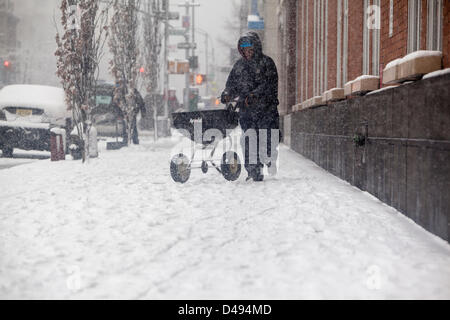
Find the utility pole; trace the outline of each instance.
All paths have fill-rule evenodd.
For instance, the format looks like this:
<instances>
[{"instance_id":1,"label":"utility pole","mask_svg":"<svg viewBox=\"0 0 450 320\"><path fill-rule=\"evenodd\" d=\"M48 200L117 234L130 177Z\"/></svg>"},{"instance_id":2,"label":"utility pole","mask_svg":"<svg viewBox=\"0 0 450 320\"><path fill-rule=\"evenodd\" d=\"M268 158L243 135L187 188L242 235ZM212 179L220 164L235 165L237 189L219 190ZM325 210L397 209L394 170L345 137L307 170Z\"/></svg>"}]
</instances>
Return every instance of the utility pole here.
<instances>
[{"instance_id":1,"label":"utility pole","mask_svg":"<svg viewBox=\"0 0 450 320\"><path fill-rule=\"evenodd\" d=\"M189 110L189 104L190 84L190 74L186 72L185 77L185 89L183 101L184 107L185 110ZM185 7L185 17L189 16L189 2L190 1L186 0L184 4L179 4L179 7ZM189 43L189 34L188 29L189 31L189 27L188 25L185 35L184 34L185 39L185 43ZM185 59L189 61L189 48L185 48ZM190 21L189 24L190 26Z\"/></svg>"},{"instance_id":2,"label":"utility pole","mask_svg":"<svg viewBox=\"0 0 450 320\"><path fill-rule=\"evenodd\" d=\"M185 83L184 106L185 110L189 110L189 106L190 86L190 73L188 72L185 76ZM200 6L201 5L193 2L190 5L189 0L185 0L185 4L180 4L177 6L181 7L185 7L185 16L188 17L189 15L189 8L192 7ZM191 27L191 23L193 26L193 21L189 21L189 25L186 29L185 38L185 43L189 45L189 32ZM189 61L189 57L190 49L189 47L186 47L185 52L185 59ZM194 41L191 43L193 51L195 45ZM195 39L194 35L192 39Z\"/></svg>"},{"instance_id":3,"label":"utility pole","mask_svg":"<svg viewBox=\"0 0 450 320\"><path fill-rule=\"evenodd\" d=\"M209 61L208 57L209 53L208 46L209 48L208 43L209 36L206 32L205 37L205 45L206 55L205 53L206 60L205 58L206 66L206 71L205 69L207 79L206 80L206 95L209 96Z\"/></svg>"},{"instance_id":4,"label":"utility pole","mask_svg":"<svg viewBox=\"0 0 450 320\"><path fill-rule=\"evenodd\" d=\"M192 43L195 43L195 0L192 0L192 29L191 27L192 35ZM193 45L192 50L192 59L195 59L195 48ZM193 68L194 72L196 68ZM197 65L196 67L198 67Z\"/></svg>"},{"instance_id":5,"label":"utility pole","mask_svg":"<svg viewBox=\"0 0 450 320\"><path fill-rule=\"evenodd\" d=\"M169 89L169 83L168 60L169 38L169 0L164 0L166 1L165 10L165 28L164 41L165 45L164 52L164 89L164 94L165 98L164 105L164 118L165 122L164 131L166 131L164 135L167 136L169 131L169 126L168 121L169 117L168 110L168 103L169 95L168 97Z\"/></svg>"}]
</instances>

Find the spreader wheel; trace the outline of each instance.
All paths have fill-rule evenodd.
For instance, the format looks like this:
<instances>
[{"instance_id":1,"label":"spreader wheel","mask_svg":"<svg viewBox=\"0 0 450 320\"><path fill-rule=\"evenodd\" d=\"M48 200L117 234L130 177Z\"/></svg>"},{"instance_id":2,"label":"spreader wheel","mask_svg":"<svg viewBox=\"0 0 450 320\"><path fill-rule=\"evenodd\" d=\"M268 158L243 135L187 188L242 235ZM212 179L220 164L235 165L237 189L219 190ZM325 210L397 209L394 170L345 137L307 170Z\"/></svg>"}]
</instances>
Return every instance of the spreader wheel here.
<instances>
[{"instance_id":1,"label":"spreader wheel","mask_svg":"<svg viewBox=\"0 0 450 320\"><path fill-rule=\"evenodd\" d=\"M226 180L231 181L235 181L239 178L241 171L241 164L240 159L237 153L232 151L231 151L224 153L222 158L221 169L223 175Z\"/></svg>"},{"instance_id":2,"label":"spreader wheel","mask_svg":"<svg viewBox=\"0 0 450 320\"><path fill-rule=\"evenodd\" d=\"M171 175L173 180L178 183L182 183L182 184L188 181L190 176L191 171L190 162L186 155L180 154L178 154L173 157L171 161L170 168Z\"/></svg>"}]
</instances>

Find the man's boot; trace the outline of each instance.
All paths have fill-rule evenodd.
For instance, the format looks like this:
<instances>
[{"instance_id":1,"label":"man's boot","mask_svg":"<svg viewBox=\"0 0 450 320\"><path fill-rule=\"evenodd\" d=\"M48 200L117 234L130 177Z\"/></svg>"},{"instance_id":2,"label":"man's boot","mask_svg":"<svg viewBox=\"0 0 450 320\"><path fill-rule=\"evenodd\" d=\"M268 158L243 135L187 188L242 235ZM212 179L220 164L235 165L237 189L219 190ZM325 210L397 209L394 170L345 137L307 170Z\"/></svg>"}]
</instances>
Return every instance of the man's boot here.
<instances>
[{"instance_id":1,"label":"man's boot","mask_svg":"<svg viewBox=\"0 0 450 320\"><path fill-rule=\"evenodd\" d=\"M248 173L248 178L247 176L246 181L248 181L254 179L254 170L256 170L252 167L248 168L246 168Z\"/></svg>"},{"instance_id":2,"label":"man's boot","mask_svg":"<svg viewBox=\"0 0 450 320\"><path fill-rule=\"evenodd\" d=\"M254 180L256 182L262 182L264 179L264 175L262 173L262 169L263 167L259 165L258 165L254 173L253 181Z\"/></svg>"},{"instance_id":3,"label":"man's boot","mask_svg":"<svg viewBox=\"0 0 450 320\"><path fill-rule=\"evenodd\" d=\"M260 182L264 180L264 176L261 172L261 166L257 165L259 166L252 167L248 172L248 176L246 180L247 181L249 181L251 179L256 182Z\"/></svg>"}]
</instances>

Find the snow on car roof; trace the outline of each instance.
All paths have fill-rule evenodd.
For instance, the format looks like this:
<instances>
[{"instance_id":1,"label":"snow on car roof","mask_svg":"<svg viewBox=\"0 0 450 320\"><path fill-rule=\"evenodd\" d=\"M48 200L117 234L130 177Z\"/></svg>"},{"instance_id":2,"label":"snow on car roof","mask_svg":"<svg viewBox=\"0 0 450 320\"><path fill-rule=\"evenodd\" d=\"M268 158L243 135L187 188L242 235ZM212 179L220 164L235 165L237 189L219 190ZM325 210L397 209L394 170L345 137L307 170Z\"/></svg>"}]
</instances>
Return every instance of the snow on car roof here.
<instances>
[{"instance_id":1,"label":"snow on car roof","mask_svg":"<svg viewBox=\"0 0 450 320\"><path fill-rule=\"evenodd\" d=\"M0 90L0 108L9 107L22 107L39 108L45 110L43 111L56 117L64 117L68 114L67 107L65 100L65 95L63 89L57 87L37 85L9 85Z\"/></svg>"}]
</instances>

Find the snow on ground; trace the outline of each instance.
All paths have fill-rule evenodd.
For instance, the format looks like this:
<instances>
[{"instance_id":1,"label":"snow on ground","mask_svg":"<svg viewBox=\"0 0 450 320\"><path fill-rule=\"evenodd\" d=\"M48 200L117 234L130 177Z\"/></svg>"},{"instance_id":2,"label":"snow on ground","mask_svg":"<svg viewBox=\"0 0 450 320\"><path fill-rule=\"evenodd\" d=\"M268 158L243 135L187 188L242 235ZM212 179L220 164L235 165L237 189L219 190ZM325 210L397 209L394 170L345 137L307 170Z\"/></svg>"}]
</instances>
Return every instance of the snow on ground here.
<instances>
[{"instance_id":1,"label":"snow on ground","mask_svg":"<svg viewBox=\"0 0 450 320\"><path fill-rule=\"evenodd\" d=\"M89 164L71 161L52 163L46 160L0 171L0 299L77 299L81 298L94 299L335 299L450 299L450 245L427 232L392 208L324 171L313 163L286 148L281 147L279 175L262 183L245 182L245 174L235 183L226 182L217 172L210 171L206 176L196 170L186 185L175 184L170 178L168 159L176 138L155 143L148 140L142 144L118 151L103 151L98 159L92 159Z\"/></svg>"}]
</instances>

